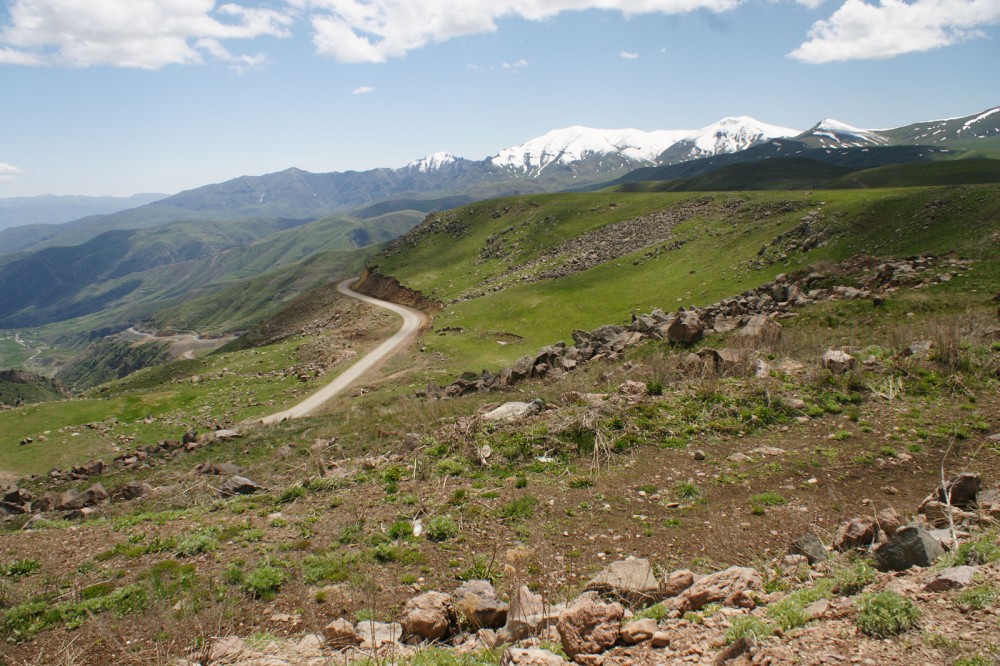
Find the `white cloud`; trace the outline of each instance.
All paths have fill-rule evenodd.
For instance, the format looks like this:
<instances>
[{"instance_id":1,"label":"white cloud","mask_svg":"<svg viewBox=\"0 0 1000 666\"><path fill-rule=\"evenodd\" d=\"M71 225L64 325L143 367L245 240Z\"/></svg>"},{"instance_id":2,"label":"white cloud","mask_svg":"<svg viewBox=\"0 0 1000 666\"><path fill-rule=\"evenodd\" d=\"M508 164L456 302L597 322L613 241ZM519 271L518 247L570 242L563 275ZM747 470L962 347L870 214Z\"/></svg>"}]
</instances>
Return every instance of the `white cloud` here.
<instances>
[{"instance_id":1,"label":"white cloud","mask_svg":"<svg viewBox=\"0 0 1000 666\"><path fill-rule=\"evenodd\" d=\"M639 58L639 53L631 52L623 50L619 54L621 58L628 60L634 60Z\"/></svg>"},{"instance_id":2,"label":"white cloud","mask_svg":"<svg viewBox=\"0 0 1000 666\"><path fill-rule=\"evenodd\" d=\"M506 69L522 69L528 66L529 62L525 59L522 58L512 63L505 62L501 63L501 68Z\"/></svg>"},{"instance_id":3,"label":"white cloud","mask_svg":"<svg viewBox=\"0 0 1000 666\"><path fill-rule=\"evenodd\" d=\"M980 26L1000 23L1000 2L996 0L916 0L908 3L901 0L880 0L878 4L870 4L862 0L847 0L829 19L816 22L809 31L809 39L788 55L809 64L861 59L885 59L908 53L925 51L954 44L958 42L983 36Z\"/></svg>"},{"instance_id":4,"label":"white cloud","mask_svg":"<svg viewBox=\"0 0 1000 666\"><path fill-rule=\"evenodd\" d=\"M0 29L0 64L59 64L80 67L107 65L130 68L157 69L170 64L202 63L207 57L231 63L240 70L263 63L262 55L233 55L222 43L227 40L245 40L263 36L286 37L293 18L275 10L229 3L216 7L215 0L14 0L10 10L10 21Z\"/></svg>"},{"instance_id":5,"label":"white cloud","mask_svg":"<svg viewBox=\"0 0 1000 666\"><path fill-rule=\"evenodd\" d=\"M823 4L826 0L795 0L800 4L811 9L816 9Z\"/></svg>"},{"instance_id":6,"label":"white cloud","mask_svg":"<svg viewBox=\"0 0 1000 666\"><path fill-rule=\"evenodd\" d=\"M17 167L6 163L0 162L0 180L5 180L23 173L23 171Z\"/></svg>"},{"instance_id":7,"label":"white cloud","mask_svg":"<svg viewBox=\"0 0 1000 666\"><path fill-rule=\"evenodd\" d=\"M563 12L591 9L615 10L627 15L652 13L675 14L704 9L716 12L733 10L744 0L493 0L489 2L471 2L467 0L287 0L292 6L308 11L314 34L313 39L319 53L329 55L342 62L365 62L380 63L431 43L443 42L456 37L495 31L497 19L513 17L536 21L553 17Z\"/></svg>"},{"instance_id":8,"label":"white cloud","mask_svg":"<svg viewBox=\"0 0 1000 666\"><path fill-rule=\"evenodd\" d=\"M368 86L361 86L352 90L352 95L362 95L374 92L375 88Z\"/></svg>"}]
</instances>

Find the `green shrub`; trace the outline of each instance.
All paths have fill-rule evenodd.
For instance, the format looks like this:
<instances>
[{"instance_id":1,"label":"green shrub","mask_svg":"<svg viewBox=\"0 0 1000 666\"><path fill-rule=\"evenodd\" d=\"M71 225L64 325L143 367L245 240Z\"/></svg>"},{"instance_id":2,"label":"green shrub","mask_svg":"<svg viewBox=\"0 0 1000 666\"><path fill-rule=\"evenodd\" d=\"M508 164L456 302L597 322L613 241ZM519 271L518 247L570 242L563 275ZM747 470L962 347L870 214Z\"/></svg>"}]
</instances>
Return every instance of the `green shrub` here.
<instances>
[{"instance_id":1,"label":"green shrub","mask_svg":"<svg viewBox=\"0 0 1000 666\"><path fill-rule=\"evenodd\" d=\"M436 465L435 469L438 475L443 476L461 476L466 470L466 465L458 460L448 458L442 460Z\"/></svg>"},{"instance_id":2,"label":"green shrub","mask_svg":"<svg viewBox=\"0 0 1000 666\"><path fill-rule=\"evenodd\" d=\"M413 536L413 526L411 522L407 520L402 520L394 522L389 528L388 533L390 539L395 540L407 539Z\"/></svg>"},{"instance_id":3,"label":"green shrub","mask_svg":"<svg viewBox=\"0 0 1000 666\"><path fill-rule=\"evenodd\" d=\"M592 487L594 483L590 478L584 477L574 477L569 481L569 485L571 488L580 489Z\"/></svg>"},{"instance_id":4,"label":"green shrub","mask_svg":"<svg viewBox=\"0 0 1000 666\"><path fill-rule=\"evenodd\" d=\"M406 564L422 564L427 560L422 553L416 548L395 543L379 544L372 548L370 552L372 557L378 562L383 564L393 562L398 562Z\"/></svg>"},{"instance_id":5,"label":"green shrub","mask_svg":"<svg viewBox=\"0 0 1000 666\"><path fill-rule=\"evenodd\" d=\"M12 578L18 578L22 576L30 575L36 572L40 569L40 564L37 560L29 559L19 559L0 566L0 576Z\"/></svg>"},{"instance_id":6,"label":"green shrub","mask_svg":"<svg viewBox=\"0 0 1000 666\"><path fill-rule=\"evenodd\" d=\"M787 505L787 500L781 495L771 491L753 495L750 499L751 504L754 505L768 507Z\"/></svg>"},{"instance_id":7,"label":"green shrub","mask_svg":"<svg viewBox=\"0 0 1000 666\"><path fill-rule=\"evenodd\" d=\"M1000 590L991 585L981 585L965 589L955 597L954 602L958 607L968 607L977 610L983 610L989 607L995 606L1000 596Z\"/></svg>"},{"instance_id":8,"label":"green shrub","mask_svg":"<svg viewBox=\"0 0 1000 666\"><path fill-rule=\"evenodd\" d=\"M180 557L191 556L205 552L210 552L218 549L220 544L214 530L210 529L196 531L188 537L183 539L178 543L176 553Z\"/></svg>"},{"instance_id":9,"label":"green shrub","mask_svg":"<svg viewBox=\"0 0 1000 666\"><path fill-rule=\"evenodd\" d=\"M895 592L889 591L884 591L878 593L866 595L861 598L859 605L859 611L856 622L860 630L865 634L874 638L885 638L897 635L916 626L920 616L919 610L912 601Z\"/></svg>"},{"instance_id":10,"label":"green shrub","mask_svg":"<svg viewBox=\"0 0 1000 666\"><path fill-rule=\"evenodd\" d=\"M994 532L990 531L981 535L975 540L966 542L960 545L955 554L954 558L956 565L983 565L1000 560L1000 547L996 542L996 536Z\"/></svg>"},{"instance_id":11,"label":"green shrub","mask_svg":"<svg viewBox=\"0 0 1000 666\"><path fill-rule=\"evenodd\" d=\"M291 503L307 495L309 491L301 485L294 485L284 490L278 498L276 503L283 504Z\"/></svg>"},{"instance_id":12,"label":"green shrub","mask_svg":"<svg viewBox=\"0 0 1000 666\"><path fill-rule=\"evenodd\" d=\"M673 489L674 498L679 500L692 499L697 499L702 497L702 491L697 485L690 481L676 483Z\"/></svg>"},{"instance_id":13,"label":"green shrub","mask_svg":"<svg viewBox=\"0 0 1000 666\"><path fill-rule=\"evenodd\" d=\"M273 599L287 577L283 570L268 564L264 564L245 574L243 578L242 587L243 592L257 599L268 600Z\"/></svg>"},{"instance_id":14,"label":"green shrub","mask_svg":"<svg viewBox=\"0 0 1000 666\"><path fill-rule=\"evenodd\" d=\"M839 568L834 571L833 579L835 588L838 593L849 596L855 594L874 581L877 576L877 571L868 560L860 559L850 565Z\"/></svg>"},{"instance_id":15,"label":"green shrub","mask_svg":"<svg viewBox=\"0 0 1000 666\"><path fill-rule=\"evenodd\" d=\"M435 516L429 520L425 531L428 539L438 542L444 541L453 538L459 534L459 527L449 515L443 516Z\"/></svg>"},{"instance_id":16,"label":"green shrub","mask_svg":"<svg viewBox=\"0 0 1000 666\"><path fill-rule=\"evenodd\" d=\"M538 502L537 498L530 496L525 496L514 500L502 506L500 512L502 517L509 520L519 520L531 518Z\"/></svg>"},{"instance_id":17,"label":"green shrub","mask_svg":"<svg viewBox=\"0 0 1000 666\"><path fill-rule=\"evenodd\" d=\"M241 562L230 562L224 570L222 577L225 582L231 585L237 585L242 583L244 578L244 570Z\"/></svg>"},{"instance_id":18,"label":"green shrub","mask_svg":"<svg viewBox=\"0 0 1000 666\"><path fill-rule=\"evenodd\" d=\"M743 638L748 638L756 641L771 636L774 632L774 627L760 618L752 616L741 616L732 620L731 627L726 631L725 639L727 643L732 643Z\"/></svg>"}]
</instances>

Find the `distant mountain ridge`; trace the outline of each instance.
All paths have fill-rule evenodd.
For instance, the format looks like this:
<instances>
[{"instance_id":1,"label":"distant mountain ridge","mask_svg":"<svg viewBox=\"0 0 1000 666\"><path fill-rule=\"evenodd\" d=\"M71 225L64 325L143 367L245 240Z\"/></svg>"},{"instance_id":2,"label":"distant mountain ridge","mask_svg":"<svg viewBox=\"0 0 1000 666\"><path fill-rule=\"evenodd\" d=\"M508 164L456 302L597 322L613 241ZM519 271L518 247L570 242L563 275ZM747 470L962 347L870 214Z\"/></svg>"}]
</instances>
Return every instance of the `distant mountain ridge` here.
<instances>
[{"instance_id":1,"label":"distant mountain ridge","mask_svg":"<svg viewBox=\"0 0 1000 666\"><path fill-rule=\"evenodd\" d=\"M72 196L44 195L29 197L0 198L0 229L31 224L51 225L77 220L86 216L107 214L144 205L170 196L166 194L146 193L125 197L99 196Z\"/></svg>"}]
</instances>

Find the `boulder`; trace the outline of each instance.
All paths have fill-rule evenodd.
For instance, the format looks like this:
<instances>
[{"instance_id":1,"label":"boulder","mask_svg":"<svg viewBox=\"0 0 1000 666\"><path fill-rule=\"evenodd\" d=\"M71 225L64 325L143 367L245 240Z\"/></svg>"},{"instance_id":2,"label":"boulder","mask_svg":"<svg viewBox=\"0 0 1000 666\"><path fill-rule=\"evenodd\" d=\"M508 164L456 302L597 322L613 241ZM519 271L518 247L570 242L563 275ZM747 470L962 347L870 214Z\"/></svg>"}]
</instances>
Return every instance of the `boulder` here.
<instances>
[{"instance_id":1,"label":"boulder","mask_svg":"<svg viewBox=\"0 0 1000 666\"><path fill-rule=\"evenodd\" d=\"M944 554L945 550L940 541L932 536L925 528L918 524L912 523L897 530L894 536L874 550L874 556L877 567L880 571L902 571L915 566L925 567L929 566L939 557Z\"/></svg>"},{"instance_id":2,"label":"boulder","mask_svg":"<svg viewBox=\"0 0 1000 666\"><path fill-rule=\"evenodd\" d=\"M676 317L666 330L667 337L670 341L685 344L690 344L696 342L703 336L705 325L697 311L686 311L684 312L679 312Z\"/></svg>"},{"instance_id":3,"label":"boulder","mask_svg":"<svg viewBox=\"0 0 1000 666\"><path fill-rule=\"evenodd\" d=\"M138 481L131 481L111 491L110 497L113 502L126 501L135 499L153 494L154 490L150 484Z\"/></svg>"},{"instance_id":4,"label":"boulder","mask_svg":"<svg viewBox=\"0 0 1000 666\"><path fill-rule=\"evenodd\" d=\"M405 631L424 640L437 641L442 639L449 635L451 628L457 624L457 618L451 597L444 593L432 591L422 594L407 601L402 610L401 617L401 623Z\"/></svg>"},{"instance_id":5,"label":"boulder","mask_svg":"<svg viewBox=\"0 0 1000 666\"><path fill-rule=\"evenodd\" d=\"M498 633L498 639L502 642L514 642L540 633L546 629L555 626L560 614L566 608L561 605L546 604L541 595L533 593L525 586L521 586L511 600L506 625Z\"/></svg>"},{"instance_id":6,"label":"boulder","mask_svg":"<svg viewBox=\"0 0 1000 666\"><path fill-rule=\"evenodd\" d=\"M651 639L658 629L657 622L650 618L645 618L625 624L621 627L621 637L622 641L628 644L635 644L647 641Z\"/></svg>"},{"instance_id":7,"label":"boulder","mask_svg":"<svg viewBox=\"0 0 1000 666\"><path fill-rule=\"evenodd\" d=\"M810 533L801 536L793 542L789 549L789 553L805 556L809 564L813 564L827 560L829 556L824 546L818 537Z\"/></svg>"},{"instance_id":8,"label":"boulder","mask_svg":"<svg viewBox=\"0 0 1000 666\"><path fill-rule=\"evenodd\" d=\"M690 570L685 569L672 572L662 581L661 592L661 598L665 598L676 597L692 586L697 581L697 576Z\"/></svg>"},{"instance_id":9,"label":"boulder","mask_svg":"<svg viewBox=\"0 0 1000 666\"><path fill-rule=\"evenodd\" d=\"M362 649L377 649L383 645L399 643L403 632L403 627L399 622L387 623L372 621L360 621L355 626L355 632L361 642Z\"/></svg>"},{"instance_id":10,"label":"boulder","mask_svg":"<svg viewBox=\"0 0 1000 666\"><path fill-rule=\"evenodd\" d=\"M629 558L625 560L613 562L590 581L584 589L596 591L601 594L613 597L631 604L648 604L660 598L660 587L649 561L643 558Z\"/></svg>"},{"instance_id":11,"label":"boulder","mask_svg":"<svg viewBox=\"0 0 1000 666\"><path fill-rule=\"evenodd\" d=\"M264 488L255 482L245 477L239 476L232 476L223 483L219 490L220 497L228 497L236 495L250 495L264 490Z\"/></svg>"},{"instance_id":12,"label":"boulder","mask_svg":"<svg viewBox=\"0 0 1000 666\"><path fill-rule=\"evenodd\" d=\"M695 611L710 603L720 603L724 605L746 608L753 608L756 604L751 592L763 590L763 580L757 571L748 567L731 567L700 579L677 598L677 605L681 611Z\"/></svg>"},{"instance_id":13,"label":"boulder","mask_svg":"<svg viewBox=\"0 0 1000 666\"><path fill-rule=\"evenodd\" d=\"M898 513L891 507L878 511L876 518L877 525L887 538L893 536L898 529L903 525L902 520Z\"/></svg>"},{"instance_id":14,"label":"boulder","mask_svg":"<svg viewBox=\"0 0 1000 666\"><path fill-rule=\"evenodd\" d=\"M937 500L945 504L950 500L950 505L964 509L976 504L978 492L982 490L982 483L979 473L961 473L951 479L944 488L940 487L937 490Z\"/></svg>"},{"instance_id":15,"label":"boulder","mask_svg":"<svg viewBox=\"0 0 1000 666\"><path fill-rule=\"evenodd\" d=\"M343 649L360 644L361 641L353 625L348 621L342 618L338 618L327 625L323 629L323 634L327 644L334 649Z\"/></svg>"},{"instance_id":16,"label":"boulder","mask_svg":"<svg viewBox=\"0 0 1000 666\"><path fill-rule=\"evenodd\" d=\"M972 585L975 577L979 573L979 568L974 566L959 566L946 569L942 571L927 584L924 589L930 592L938 592L959 589Z\"/></svg>"},{"instance_id":17,"label":"boulder","mask_svg":"<svg viewBox=\"0 0 1000 666\"><path fill-rule=\"evenodd\" d=\"M878 536L878 526L873 518L863 517L853 519L840 525L834 537L833 548L839 551L845 551L870 545L876 541Z\"/></svg>"},{"instance_id":18,"label":"boulder","mask_svg":"<svg viewBox=\"0 0 1000 666\"><path fill-rule=\"evenodd\" d=\"M968 512L953 506L949 509L948 505L936 500L927 499L921 506L919 510L930 527L935 528L942 528L949 527L953 521L956 525L976 518L976 514Z\"/></svg>"},{"instance_id":19,"label":"boulder","mask_svg":"<svg viewBox=\"0 0 1000 666\"><path fill-rule=\"evenodd\" d=\"M751 317L743 328L736 332L735 336L757 343L769 343L777 341L781 337L782 326L769 316L762 314L758 314Z\"/></svg>"},{"instance_id":20,"label":"boulder","mask_svg":"<svg viewBox=\"0 0 1000 666\"><path fill-rule=\"evenodd\" d=\"M579 597L566 609L560 615L556 626L564 649L571 659L575 660L577 656L600 654L614 645L620 637L622 619L624 615L624 608L618 603L605 604L600 602L597 593L589 592Z\"/></svg>"},{"instance_id":21,"label":"boulder","mask_svg":"<svg viewBox=\"0 0 1000 666\"><path fill-rule=\"evenodd\" d=\"M836 373L843 373L852 369L856 363L854 357L842 350L834 350L832 349L825 352L822 358L822 367Z\"/></svg>"},{"instance_id":22,"label":"boulder","mask_svg":"<svg viewBox=\"0 0 1000 666\"><path fill-rule=\"evenodd\" d=\"M514 422L538 413L542 411L543 407L543 403L540 399L536 399L530 402L508 402L482 415L483 421L498 422Z\"/></svg>"},{"instance_id":23,"label":"boulder","mask_svg":"<svg viewBox=\"0 0 1000 666\"><path fill-rule=\"evenodd\" d=\"M500 600L492 584L485 580L472 580L465 583L456 590L453 595L455 607L468 621L474 629L485 628L498 628L506 625L509 607L507 603Z\"/></svg>"}]
</instances>

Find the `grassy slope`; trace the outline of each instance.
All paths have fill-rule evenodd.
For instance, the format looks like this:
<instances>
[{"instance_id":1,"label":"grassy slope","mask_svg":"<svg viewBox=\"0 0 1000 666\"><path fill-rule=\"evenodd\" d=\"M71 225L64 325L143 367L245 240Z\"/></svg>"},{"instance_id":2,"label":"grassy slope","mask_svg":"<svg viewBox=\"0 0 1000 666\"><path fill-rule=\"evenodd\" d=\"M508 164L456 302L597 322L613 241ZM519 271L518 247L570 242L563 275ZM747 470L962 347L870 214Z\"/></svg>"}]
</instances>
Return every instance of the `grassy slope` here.
<instances>
[{"instance_id":1,"label":"grassy slope","mask_svg":"<svg viewBox=\"0 0 1000 666\"><path fill-rule=\"evenodd\" d=\"M546 344L568 339L572 329L627 321L630 312L647 312L654 307L673 309L680 305L704 305L762 283L778 274L822 260L837 261L859 252L885 255L956 249L974 256L994 256L981 239L997 229L1000 186L890 190L718 194L709 196L718 205L739 200L746 202L736 216L693 219L677 227L675 235L688 242L681 248L648 260L632 255L559 280L517 285L504 291L447 306L435 321L435 329L460 328L464 330L426 338L427 351L443 353L450 361L440 374L462 369L496 368ZM409 251L377 260L385 273L398 277L402 283L447 303L484 278L501 272L508 265L495 259L476 264L479 250L489 235L514 224L520 245L511 260L516 264L529 260L560 241L607 223L703 198L707 195L597 193L513 199L459 209L457 219L468 225L458 237L441 231L426 238ZM796 226L806 211L822 209L821 221L835 230L835 241L819 249L762 270L751 269L759 248L773 237ZM765 224L752 219L765 209L788 201L796 206L795 212L767 215ZM523 337L521 342L500 346L496 341L500 331ZM943 202L934 213L925 207L934 200ZM511 209L507 215L492 217L503 205Z\"/></svg>"}]
</instances>

